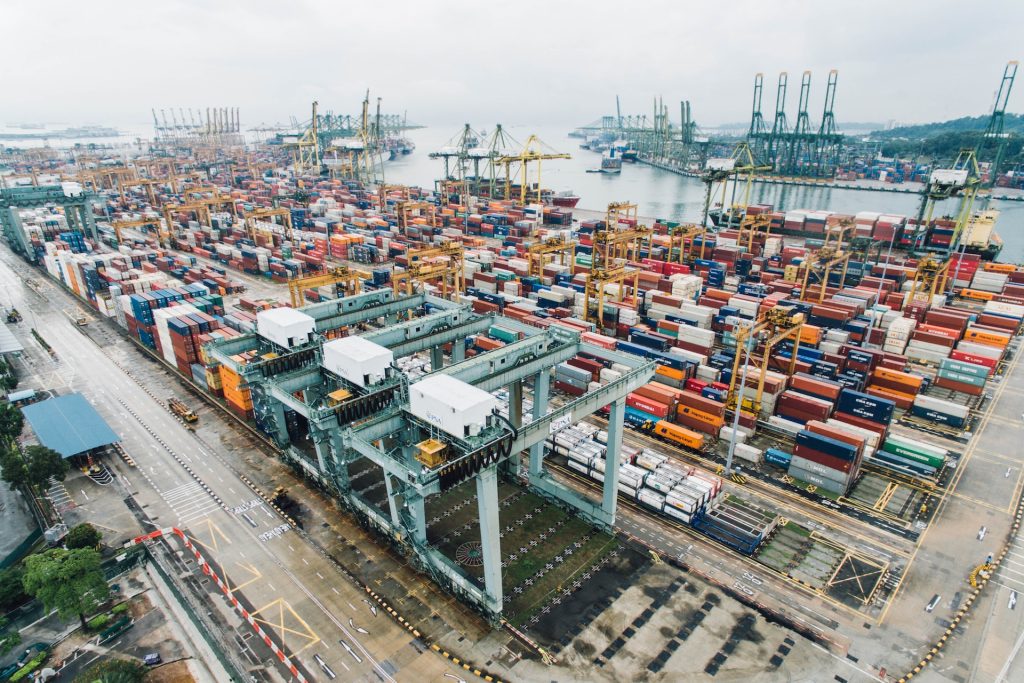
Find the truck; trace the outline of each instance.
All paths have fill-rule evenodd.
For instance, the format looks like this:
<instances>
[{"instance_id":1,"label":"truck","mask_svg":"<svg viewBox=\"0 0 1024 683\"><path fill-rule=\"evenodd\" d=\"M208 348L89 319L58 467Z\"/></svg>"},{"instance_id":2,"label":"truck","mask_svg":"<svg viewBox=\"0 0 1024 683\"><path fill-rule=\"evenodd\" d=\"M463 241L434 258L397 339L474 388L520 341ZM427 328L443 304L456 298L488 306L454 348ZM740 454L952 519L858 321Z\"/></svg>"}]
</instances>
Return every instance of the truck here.
<instances>
[{"instance_id":1,"label":"truck","mask_svg":"<svg viewBox=\"0 0 1024 683\"><path fill-rule=\"evenodd\" d=\"M185 403L174 397L170 397L167 402L171 412L187 423L190 424L197 422L198 418L195 412L188 407Z\"/></svg>"}]
</instances>

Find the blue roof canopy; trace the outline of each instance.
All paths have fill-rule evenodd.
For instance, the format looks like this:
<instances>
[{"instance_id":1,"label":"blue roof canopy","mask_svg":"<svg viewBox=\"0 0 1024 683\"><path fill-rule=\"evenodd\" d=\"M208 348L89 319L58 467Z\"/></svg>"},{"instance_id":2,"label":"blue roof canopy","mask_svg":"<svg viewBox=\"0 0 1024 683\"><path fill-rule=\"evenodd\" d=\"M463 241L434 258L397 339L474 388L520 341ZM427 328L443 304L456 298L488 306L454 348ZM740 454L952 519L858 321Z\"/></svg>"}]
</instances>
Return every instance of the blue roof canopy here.
<instances>
[{"instance_id":1,"label":"blue roof canopy","mask_svg":"<svg viewBox=\"0 0 1024 683\"><path fill-rule=\"evenodd\" d=\"M22 411L41 444L58 452L65 458L120 441L118 436L81 394L75 393L53 398L23 407Z\"/></svg>"}]
</instances>

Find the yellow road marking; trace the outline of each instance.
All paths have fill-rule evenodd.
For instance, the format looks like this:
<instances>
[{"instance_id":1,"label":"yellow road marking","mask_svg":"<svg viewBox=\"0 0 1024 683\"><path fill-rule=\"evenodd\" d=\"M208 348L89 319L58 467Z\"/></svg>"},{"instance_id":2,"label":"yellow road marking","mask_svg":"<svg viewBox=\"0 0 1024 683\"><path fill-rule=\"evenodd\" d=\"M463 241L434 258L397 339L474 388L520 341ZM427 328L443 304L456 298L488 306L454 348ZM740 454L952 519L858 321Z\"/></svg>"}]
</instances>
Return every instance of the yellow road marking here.
<instances>
[{"instance_id":1,"label":"yellow road marking","mask_svg":"<svg viewBox=\"0 0 1024 683\"><path fill-rule=\"evenodd\" d=\"M293 634L308 641L299 650L295 651L296 654L306 648L319 642L321 639L284 599L279 598L251 613L255 621L265 624L280 633L281 639L284 643L286 634ZM295 620L304 631L285 625L288 615ZM269 611L271 614L264 614L269 618L259 618L255 616ZM276 620L269 620L276 608Z\"/></svg>"},{"instance_id":2,"label":"yellow road marking","mask_svg":"<svg viewBox=\"0 0 1024 683\"><path fill-rule=\"evenodd\" d=\"M895 586L885 607L879 617L878 624L883 623L891 607L894 603L913 564L930 531L938 524L939 518L951 491L956 487L976 449L981 436L986 428L995 408L1007 386L1007 380L1019 362L1020 354L1018 354L1008 368L1003 380L997 389L972 439L958 465L952 480L942 494L930 522L922 534Z\"/></svg>"},{"instance_id":3,"label":"yellow road marking","mask_svg":"<svg viewBox=\"0 0 1024 683\"><path fill-rule=\"evenodd\" d=\"M253 577L239 584L232 586L226 571L223 572L225 584L227 584L229 589L229 593L232 593L245 587L256 581L262 577L262 573L252 564L246 565L247 564L237 563L235 564L251 574Z\"/></svg>"},{"instance_id":4,"label":"yellow road marking","mask_svg":"<svg viewBox=\"0 0 1024 683\"><path fill-rule=\"evenodd\" d=\"M210 535L206 543L198 538L199 532L193 532L189 534L191 541L213 551L218 551L220 546L218 538L229 544L233 543L230 539L210 518L206 517L200 521L205 522L206 530ZM201 527L198 531L202 531Z\"/></svg>"}]
</instances>

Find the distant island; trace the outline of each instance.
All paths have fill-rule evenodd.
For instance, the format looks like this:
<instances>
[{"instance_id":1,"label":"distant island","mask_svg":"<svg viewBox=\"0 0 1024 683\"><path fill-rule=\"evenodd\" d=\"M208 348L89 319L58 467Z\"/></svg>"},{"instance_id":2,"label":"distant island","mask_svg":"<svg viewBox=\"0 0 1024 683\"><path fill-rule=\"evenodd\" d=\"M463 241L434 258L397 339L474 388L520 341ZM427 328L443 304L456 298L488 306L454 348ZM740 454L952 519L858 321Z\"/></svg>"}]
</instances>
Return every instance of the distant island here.
<instances>
[{"instance_id":1,"label":"distant island","mask_svg":"<svg viewBox=\"0 0 1024 683\"><path fill-rule=\"evenodd\" d=\"M0 139L9 140L53 139L96 138L119 137L121 132L113 128L102 126L82 126L56 130L41 130L33 132L15 133L0 132Z\"/></svg>"}]
</instances>

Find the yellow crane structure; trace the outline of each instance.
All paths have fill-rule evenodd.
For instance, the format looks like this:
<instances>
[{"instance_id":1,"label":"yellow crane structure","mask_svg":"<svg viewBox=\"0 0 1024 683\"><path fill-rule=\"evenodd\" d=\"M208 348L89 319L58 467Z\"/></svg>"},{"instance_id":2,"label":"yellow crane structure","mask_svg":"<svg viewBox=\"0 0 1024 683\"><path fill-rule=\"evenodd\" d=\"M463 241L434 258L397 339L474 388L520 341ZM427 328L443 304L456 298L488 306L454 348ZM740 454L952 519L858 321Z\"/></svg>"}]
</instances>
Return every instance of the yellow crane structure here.
<instances>
[{"instance_id":1,"label":"yellow crane structure","mask_svg":"<svg viewBox=\"0 0 1024 683\"><path fill-rule=\"evenodd\" d=\"M297 308L304 305L304 290L329 285L342 285L343 296L351 296L361 292L362 280L371 278L370 274L344 266L332 268L328 273L314 275L288 280L289 293L292 307Z\"/></svg>"},{"instance_id":2,"label":"yellow crane structure","mask_svg":"<svg viewBox=\"0 0 1024 683\"><path fill-rule=\"evenodd\" d=\"M757 161L747 141L741 141L734 149L730 157L708 159L705 165L705 171L702 178L706 186L702 225L706 225L715 184L719 184L721 191L720 203L724 217L729 218L734 211L741 208L745 210L750 201L753 181L756 173L771 172L773 166ZM745 176L746 182L743 196L740 202L735 201L737 183L741 175ZM727 201L726 197L728 184L730 179L734 180L732 201Z\"/></svg>"},{"instance_id":3,"label":"yellow crane structure","mask_svg":"<svg viewBox=\"0 0 1024 683\"><path fill-rule=\"evenodd\" d=\"M136 169L123 166L103 166L93 169L83 169L78 172L78 177L83 186L96 191L118 189L120 181L129 181L137 177Z\"/></svg>"},{"instance_id":4,"label":"yellow crane structure","mask_svg":"<svg viewBox=\"0 0 1024 683\"><path fill-rule=\"evenodd\" d=\"M393 272L392 281L396 293L413 294L416 283L438 282L441 290L441 297L446 298L465 292L464 259L464 246L454 242L446 242L437 246L411 250L408 256L409 265L407 269Z\"/></svg>"},{"instance_id":5,"label":"yellow crane structure","mask_svg":"<svg viewBox=\"0 0 1024 683\"><path fill-rule=\"evenodd\" d=\"M160 241L162 245L166 245L174 226L173 214L178 213L183 213L194 215L197 222L203 225L210 225L212 221L209 200L197 200L199 201L186 202L171 204L163 204L162 211L166 225L166 231L160 232Z\"/></svg>"},{"instance_id":6,"label":"yellow crane structure","mask_svg":"<svg viewBox=\"0 0 1024 683\"><path fill-rule=\"evenodd\" d=\"M401 200L395 205L395 210L398 220L398 227L403 234L408 226L413 223L411 219L420 218L426 218L426 225L432 227L436 226L436 215L437 205L429 202L414 200Z\"/></svg>"},{"instance_id":7,"label":"yellow crane structure","mask_svg":"<svg viewBox=\"0 0 1024 683\"><path fill-rule=\"evenodd\" d=\"M283 147L292 152L293 168L297 175L312 172L319 173L321 165L321 156L318 125L318 101L312 101L312 113L310 125L300 134L292 138L285 138Z\"/></svg>"},{"instance_id":8,"label":"yellow crane structure","mask_svg":"<svg viewBox=\"0 0 1024 683\"><path fill-rule=\"evenodd\" d=\"M612 300L618 303L625 301L626 286L630 285L634 298L638 289L639 269L627 266L628 261L639 257L641 246L652 234L652 229L637 224L637 205L626 202L610 203L606 213L605 227L594 232L591 266L585 289L586 304L584 308L584 321L596 320L600 327L604 328L604 305L608 287L614 286ZM590 306L592 300L596 300L596 314L591 315Z\"/></svg>"},{"instance_id":9,"label":"yellow crane structure","mask_svg":"<svg viewBox=\"0 0 1024 683\"><path fill-rule=\"evenodd\" d=\"M927 242L927 238L931 228L935 206L945 200L956 196L960 198L949 249L955 248L972 215L975 200L982 183L975 148L960 149L957 157L949 168L934 169L922 194L922 200L917 220L919 229L917 246Z\"/></svg>"},{"instance_id":10,"label":"yellow crane structure","mask_svg":"<svg viewBox=\"0 0 1024 683\"><path fill-rule=\"evenodd\" d=\"M544 151L545 144L535 135L531 135L527 140L523 148L518 154L502 156L495 160L497 164L504 166L505 178L504 196L506 200L512 198L512 177L517 174L519 181L519 201L525 204L530 196L528 168L530 164L537 164L536 192L534 198L538 203L541 199L541 180L542 162L546 160L565 159L571 159L570 154ZM520 164L513 175L512 167L516 164Z\"/></svg>"},{"instance_id":11,"label":"yellow crane structure","mask_svg":"<svg viewBox=\"0 0 1024 683\"><path fill-rule=\"evenodd\" d=\"M703 259L705 255L705 240L707 232L707 228L699 225L679 225L668 229L669 243L669 249L666 261L672 263L674 258L680 264L693 261L698 258ZM701 243L698 251L695 241L699 236ZM691 245L687 248L687 239Z\"/></svg>"},{"instance_id":12,"label":"yellow crane structure","mask_svg":"<svg viewBox=\"0 0 1024 683\"><path fill-rule=\"evenodd\" d=\"M290 209L282 208L257 208L252 211L243 213L244 224L249 238L255 241L257 231L261 231L265 229L259 227L259 223L275 223L281 227L284 237L289 240L292 238L292 231L293 227L291 213ZM276 223L273 220L275 217L281 220Z\"/></svg>"},{"instance_id":13,"label":"yellow crane structure","mask_svg":"<svg viewBox=\"0 0 1024 683\"><path fill-rule=\"evenodd\" d=\"M929 304L936 296L945 293L949 277L950 260L939 261L935 256L929 254L920 259L916 268L908 300L926 300Z\"/></svg>"},{"instance_id":14,"label":"yellow crane structure","mask_svg":"<svg viewBox=\"0 0 1024 683\"><path fill-rule=\"evenodd\" d=\"M741 360L746 349L752 351L756 344L763 345L760 362L757 368L758 373L757 388L753 399L744 398L741 409L757 414L761 410L765 381L771 350L778 344L787 339L793 339L794 346L789 363L788 374L792 375L795 371L801 333L805 320L804 314L789 306L776 306L768 311L752 325L740 326L734 332L736 343L731 379L726 404L729 409L736 410L739 404L739 395L738 384L743 381L740 370Z\"/></svg>"},{"instance_id":15,"label":"yellow crane structure","mask_svg":"<svg viewBox=\"0 0 1024 683\"><path fill-rule=\"evenodd\" d=\"M138 228L143 228L147 226L152 226L156 227L158 238L162 240L164 233L160 218L156 217L146 218L130 220L125 220L119 219L111 221L110 225L114 232L118 245L122 244L122 230Z\"/></svg>"},{"instance_id":16,"label":"yellow crane structure","mask_svg":"<svg viewBox=\"0 0 1024 683\"><path fill-rule=\"evenodd\" d=\"M752 253L754 244L757 236L763 234L766 240L770 235L771 225L770 216L766 214L757 214L759 215L745 216L741 221L738 230L737 245L745 247L748 253Z\"/></svg>"},{"instance_id":17,"label":"yellow crane structure","mask_svg":"<svg viewBox=\"0 0 1024 683\"><path fill-rule=\"evenodd\" d=\"M544 267L555 260L561 265L568 266L571 270L575 260L575 242L559 237L553 237L531 245L527 248L528 271L531 276L542 277Z\"/></svg>"},{"instance_id":18,"label":"yellow crane structure","mask_svg":"<svg viewBox=\"0 0 1024 683\"><path fill-rule=\"evenodd\" d=\"M802 273L801 300L806 301L814 299L818 303L824 301L830 275L834 272L841 272L840 283L845 282L851 253L831 245L820 247L801 267ZM808 287L813 284L819 285L813 296L808 292ZM815 277L816 282L811 282L812 273Z\"/></svg>"}]
</instances>

